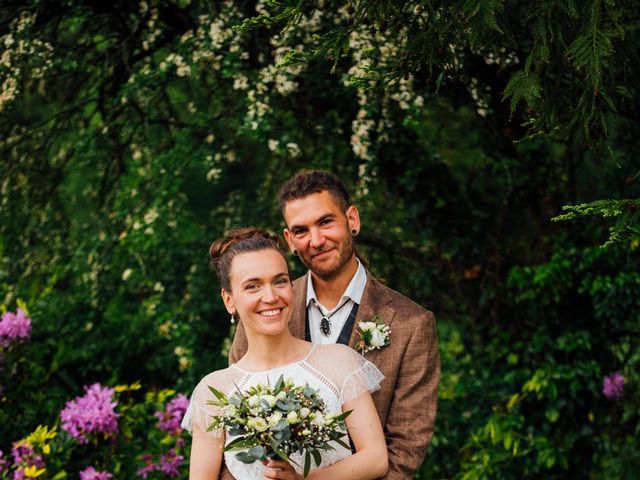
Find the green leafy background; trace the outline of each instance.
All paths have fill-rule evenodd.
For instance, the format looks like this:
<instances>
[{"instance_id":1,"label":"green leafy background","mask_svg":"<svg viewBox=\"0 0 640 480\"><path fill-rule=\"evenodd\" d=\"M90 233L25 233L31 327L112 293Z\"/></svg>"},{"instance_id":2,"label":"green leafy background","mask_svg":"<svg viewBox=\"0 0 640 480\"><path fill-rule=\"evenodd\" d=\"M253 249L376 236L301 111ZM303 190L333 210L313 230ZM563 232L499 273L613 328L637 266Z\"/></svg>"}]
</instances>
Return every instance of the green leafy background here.
<instances>
[{"instance_id":1,"label":"green leafy background","mask_svg":"<svg viewBox=\"0 0 640 480\"><path fill-rule=\"evenodd\" d=\"M53 425L65 403L93 381L115 386L140 380L149 397L132 391L133 401L150 406L164 387L188 393L204 374L226 365L226 353L232 333L207 256L208 245L232 226L257 225L279 233L283 227L276 202L278 185L301 168L327 168L341 177L353 194L364 224L356 245L374 274L436 314L443 368L436 433L418 478L497 479L544 478L626 479L638 472L640 293L638 93L638 28L635 2L478 1L230 2L169 1L111 2L33 0L0 7L0 302L14 312L19 298L27 304L34 325L30 340L1 353L0 447L5 453L39 424ZM627 380L621 400L609 400L601 393L603 376L622 372ZM77 450L56 467L75 477L88 452ZM153 445L139 441L107 458L136 458ZM149 418L136 424L142 433L154 423ZM133 466L119 476L135 478ZM292 258L295 276L304 271Z\"/></svg>"}]
</instances>

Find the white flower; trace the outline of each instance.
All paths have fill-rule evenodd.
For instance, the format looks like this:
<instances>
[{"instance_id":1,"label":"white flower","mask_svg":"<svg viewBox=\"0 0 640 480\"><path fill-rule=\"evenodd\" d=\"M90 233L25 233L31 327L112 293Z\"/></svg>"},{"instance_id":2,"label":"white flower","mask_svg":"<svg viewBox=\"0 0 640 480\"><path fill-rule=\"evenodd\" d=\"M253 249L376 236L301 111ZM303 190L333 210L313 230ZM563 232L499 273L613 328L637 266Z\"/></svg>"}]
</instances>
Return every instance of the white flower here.
<instances>
[{"instance_id":1,"label":"white flower","mask_svg":"<svg viewBox=\"0 0 640 480\"><path fill-rule=\"evenodd\" d=\"M259 402L259 397L255 395L253 395L248 399L248 403L250 407L255 407Z\"/></svg>"},{"instance_id":2,"label":"white flower","mask_svg":"<svg viewBox=\"0 0 640 480\"><path fill-rule=\"evenodd\" d=\"M270 416L268 421L269 425L269 426L273 427L277 425L282 418L283 417L282 412L278 411L276 411Z\"/></svg>"},{"instance_id":3,"label":"white flower","mask_svg":"<svg viewBox=\"0 0 640 480\"><path fill-rule=\"evenodd\" d=\"M321 427L325 425L325 418L320 414L319 414L315 416L312 422L313 425L316 425Z\"/></svg>"},{"instance_id":4,"label":"white flower","mask_svg":"<svg viewBox=\"0 0 640 480\"><path fill-rule=\"evenodd\" d=\"M376 329L376 325L374 322L368 321L370 322L359 322L359 326L360 328L363 332L372 331L375 329Z\"/></svg>"},{"instance_id":5,"label":"white flower","mask_svg":"<svg viewBox=\"0 0 640 480\"><path fill-rule=\"evenodd\" d=\"M300 417L303 419L305 419L309 414L310 413L310 409L306 407L303 407L300 411Z\"/></svg>"},{"instance_id":6,"label":"white flower","mask_svg":"<svg viewBox=\"0 0 640 480\"><path fill-rule=\"evenodd\" d=\"M247 425L248 427L260 432L266 431L268 427L268 423L263 418L259 417L253 417L248 420Z\"/></svg>"},{"instance_id":7,"label":"white flower","mask_svg":"<svg viewBox=\"0 0 640 480\"><path fill-rule=\"evenodd\" d=\"M382 347L385 343L385 335L378 329L376 329L372 331L371 338L371 344L374 348L378 348Z\"/></svg>"},{"instance_id":8,"label":"white flower","mask_svg":"<svg viewBox=\"0 0 640 480\"><path fill-rule=\"evenodd\" d=\"M122 280L125 281L130 277L133 271L133 270L129 268L125 270L124 271L122 274Z\"/></svg>"},{"instance_id":9,"label":"white flower","mask_svg":"<svg viewBox=\"0 0 640 480\"><path fill-rule=\"evenodd\" d=\"M284 391L280 391L277 395L276 398L279 400L284 400L286 397L286 393Z\"/></svg>"},{"instance_id":10,"label":"white flower","mask_svg":"<svg viewBox=\"0 0 640 480\"><path fill-rule=\"evenodd\" d=\"M270 407L273 407L276 403L277 400L275 396L271 395L263 395L259 398L262 400L266 401Z\"/></svg>"},{"instance_id":11,"label":"white flower","mask_svg":"<svg viewBox=\"0 0 640 480\"><path fill-rule=\"evenodd\" d=\"M279 145L279 141L274 139L269 139L268 142L268 147L270 151L275 152L277 149Z\"/></svg>"},{"instance_id":12,"label":"white flower","mask_svg":"<svg viewBox=\"0 0 640 480\"><path fill-rule=\"evenodd\" d=\"M289 424L293 424L299 421L299 420L297 412L293 411L292 411L288 413L287 417L287 421Z\"/></svg>"}]
</instances>

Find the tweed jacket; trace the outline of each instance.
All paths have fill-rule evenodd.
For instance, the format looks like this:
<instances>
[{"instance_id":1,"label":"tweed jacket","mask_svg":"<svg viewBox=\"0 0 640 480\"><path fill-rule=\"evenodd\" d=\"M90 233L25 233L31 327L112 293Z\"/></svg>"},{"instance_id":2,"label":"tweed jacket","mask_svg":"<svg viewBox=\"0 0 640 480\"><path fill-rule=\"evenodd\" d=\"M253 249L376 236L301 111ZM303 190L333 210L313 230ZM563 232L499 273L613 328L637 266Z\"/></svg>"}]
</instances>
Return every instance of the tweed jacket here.
<instances>
[{"instance_id":1,"label":"tweed jacket","mask_svg":"<svg viewBox=\"0 0 640 480\"><path fill-rule=\"evenodd\" d=\"M354 348L360 337L358 322L371 320L377 314L391 329L389 345L365 354L366 358L375 364L385 376L380 390L371 394L382 424L388 448L389 470L385 478L389 480L411 479L422 463L433 434L437 405L437 391L440 375L440 365L435 320L433 314L397 292L385 286L367 272L367 280L348 346ZM307 275L293 281L294 301L289 327L292 334L299 338L305 339ZM240 321L230 352L230 363L234 363L242 357L247 349L247 338ZM233 479L227 469L223 468L221 479Z\"/></svg>"}]
</instances>

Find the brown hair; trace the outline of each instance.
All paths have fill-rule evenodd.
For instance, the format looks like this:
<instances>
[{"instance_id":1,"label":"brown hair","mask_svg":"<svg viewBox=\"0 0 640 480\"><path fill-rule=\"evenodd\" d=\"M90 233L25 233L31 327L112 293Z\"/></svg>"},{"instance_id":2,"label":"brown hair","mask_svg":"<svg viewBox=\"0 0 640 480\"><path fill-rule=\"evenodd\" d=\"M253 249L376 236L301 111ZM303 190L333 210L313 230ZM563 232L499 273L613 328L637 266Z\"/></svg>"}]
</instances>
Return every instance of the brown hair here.
<instances>
[{"instance_id":1,"label":"brown hair","mask_svg":"<svg viewBox=\"0 0 640 480\"><path fill-rule=\"evenodd\" d=\"M253 227L245 227L232 230L224 237L213 242L209 250L209 254L211 259L211 263L215 269L222 288L231 292L230 275L230 270L233 259L237 254L271 249L275 250L281 254L286 264L286 259L284 251L278 238L263 230Z\"/></svg>"},{"instance_id":2,"label":"brown hair","mask_svg":"<svg viewBox=\"0 0 640 480\"><path fill-rule=\"evenodd\" d=\"M279 200L280 208L283 213L287 202L305 197L314 193L320 193L327 190L344 212L351 205L348 192L344 185L338 177L330 172L322 170L304 170L297 173L283 184L279 191Z\"/></svg>"}]
</instances>

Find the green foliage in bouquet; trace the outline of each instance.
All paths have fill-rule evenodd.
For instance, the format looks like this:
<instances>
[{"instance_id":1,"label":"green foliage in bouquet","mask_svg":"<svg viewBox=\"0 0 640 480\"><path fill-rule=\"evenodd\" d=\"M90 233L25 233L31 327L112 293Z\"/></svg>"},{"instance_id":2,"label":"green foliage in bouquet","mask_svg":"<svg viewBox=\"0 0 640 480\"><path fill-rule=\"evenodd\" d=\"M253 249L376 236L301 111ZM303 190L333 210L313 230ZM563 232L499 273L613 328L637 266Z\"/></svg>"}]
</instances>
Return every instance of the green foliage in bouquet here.
<instances>
[{"instance_id":1,"label":"green foliage in bouquet","mask_svg":"<svg viewBox=\"0 0 640 480\"><path fill-rule=\"evenodd\" d=\"M296 463L291 458L292 454L304 454L304 477L308 474L311 467L311 458L318 467L322 461L321 452L334 449L330 442L335 442L347 449L351 449L342 439L346 434L345 420L352 411L348 411L338 414L327 414L325 402L316 390L308 385L295 385L292 380L280 376L274 386L260 384L251 387L245 392L237 391L228 396L213 387L208 386L217 399L209 403L221 408L222 415L213 416L213 421L208 430L226 429L231 437L236 437L225 446L225 451L243 450L235 455L241 462L248 463L278 457L286 461Z\"/></svg>"}]
</instances>

